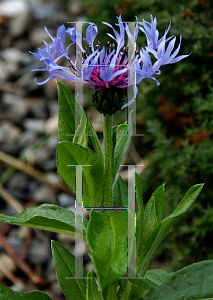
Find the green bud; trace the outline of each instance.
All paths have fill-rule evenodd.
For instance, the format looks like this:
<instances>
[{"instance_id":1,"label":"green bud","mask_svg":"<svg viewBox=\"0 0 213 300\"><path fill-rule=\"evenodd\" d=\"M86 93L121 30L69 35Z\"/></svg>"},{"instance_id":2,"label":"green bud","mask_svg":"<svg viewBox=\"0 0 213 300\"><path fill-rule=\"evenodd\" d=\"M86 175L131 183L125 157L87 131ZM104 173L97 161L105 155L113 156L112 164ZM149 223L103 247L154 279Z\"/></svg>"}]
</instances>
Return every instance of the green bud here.
<instances>
[{"instance_id":1,"label":"green bud","mask_svg":"<svg viewBox=\"0 0 213 300\"><path fill-rule=\"evenodd\" d=\"M96 91L93 95L92 99L95 107L99 112L104 114L105 115L111 115L120 110L123 105L124 100L123 91L124 90L115 87L111 87L102 91Z\"/></svg>"}]
</instances>

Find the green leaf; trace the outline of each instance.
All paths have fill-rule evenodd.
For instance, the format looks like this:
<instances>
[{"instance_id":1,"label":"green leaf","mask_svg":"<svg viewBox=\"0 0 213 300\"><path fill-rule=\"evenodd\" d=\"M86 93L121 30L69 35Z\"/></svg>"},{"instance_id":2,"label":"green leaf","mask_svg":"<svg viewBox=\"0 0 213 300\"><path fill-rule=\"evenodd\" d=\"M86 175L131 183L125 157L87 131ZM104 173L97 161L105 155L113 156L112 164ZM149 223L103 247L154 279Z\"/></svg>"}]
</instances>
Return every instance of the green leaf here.
<instances>
[{"instance_id":1,"label":"green leaf","mask_svg":"<svg viewBox=\"0 0 213 300\"><path fill-rule=\"evenodd\" d=\"M15 292L9 288L4 286L0 285L0 300L50 300L52 299L50 296L43 292L38 291L26 292L22 293L18 292Z\"/></svg>"},{"instance_id":2,"label":"green leaf","mask_svg":"<svg viewBox=\"0 0 213 300\"><path fill-rule=\"evenodd\" d=\"M146 205L145 212L143 212L142 206L138 212L136 222L138 222L139 224L136 223L136 228L138 231L138 235L136 236L137 246L137 262L138 264L142 261L152 245L158 233L160 228L159 224L161 224L163 206L164 202L164 189L165 191L164 184L157 188ZM136 181L136 196L137 194L137 190L140 189L139 194L143 193L141 185L137 189L138 182L140 178L138 174Z\"/></svg>"},{"instance_id":3,"label":"green leaf","mask_svg":"<svg viewBox=\"0 0 213 300\"><path fill-rule=\"evenodd\" d=\"M117 299L116 297L117 295L118 281L116 282L115 283L108 286L107 288L103 289L102 290L102 294L105 300L108 300Z\"/></svg>"},{"instance_id":4,"label":"green leaf","mask_svg":"<svg viewBox=\"0 0 213 300\"><path fill-rule=\"evenodd\" d=\"M128 189L127 185L126 184L120 175L118 175L116 180L113 185L112 190L112 207L127 207Z\"/></svg>"},{"instance_id":5,"label":"green leaf","mask_svg":"<svg viewBox=\"0 0 213 300\"><path fill-rule=\"evenodd\" d=\"M88 119L85 112L84 114L83 112L80 123L77 128L75 134L75 135L72 142L76 144L78 144L82 146L83 147L88 149L88 136L89 132Z\"/></svg>"},{"instance_id":6,"label":"green leaf","mask_svg":"<svg viewBox=\"0 0 213 300\"><path fill-rule=\"evenodd\" d=\"M159 231L153 243L148 252L143 260L144 261L137 261L137 275L142 277L146 273L148 266L148 261L149 261L152 254L156 249L162 240L173 225L178 219L181 214L185 213L192 204L193 204L200 193L204 184L199 184L192 186L187 192L184 197L176 208L171 215L162 220Z\"/></svg>"},{"instance_id":7,"label":"green leaf","mask_svg":"<svg viewBox=\"0 0 213 300\"><path fill-rule=\"evenodd\" d=\"M119 280L119 277L123 277L126 276L127 268L127 211L117 211L109 217L105 214L100 214L94 211L92 211L90 215L90 220L88 225L87 234L87 242L89 247L91 251L90 255L98 280L100 289L102 289Z\"/></svg>"},{"instance_id":8,"label":"green leaf","mask_svg":"<svg viewBox=\"0 0 213 300\"><path fill-rule=\"evenodd\" d=\"M73 192L75 192L75 188L76 182L75 177L76 171L76 167L67 165L91 165L83 167L83 199L84 207L99 207L101 203L103 196L103 190L102 192L103 184L103 173L104 168L103 163L97 154L88 149L86 149L79 145L73 143L67 142L59 142L57 150L57 164L58 172L63 179Z\"/></svg>"},{"instance_id":9,"label":"green leaf","mask_svg":"<svg viewBox=\"0 0 213 300\"><path fill-rule=\"evenodd\" d=\"M124 300L122 299L128 300L132 300L137 299L142 297L149 292L150 288L148 284L142 279L123 279L119 280L119 286L120 286L117 297L120 300Z\"/></svg>"},{"instance_id":10,"label":"green leaf","mask_svg":"<svg viewBox=\"0 0 213 300\"><path fill-rule=\"evenodd\" d=\"M94 275L92 271L89 271L87 275L88 278L87 279L86 296L86 299L89 300L104 300L104 299L101 293L98 289L98 287L95 280ZM89 279L89 277L92 277L92 279Z\"/></svg>"},{"instance_id":11,"label":"green leaf","mask_svg":"<svg viewBox=\"0 0 213 300\"><path fill-rule=\"evenodd\" d=\"M176 272L164 283L160 285L153 287L147 295L142 300L163 300L167 299L178 300L182 299L187 300L201 300L208 299L210 300L213 296L213 260L209 260L193 264L180 270Z\"/></svg>"},{"instance_id":12,"label":"green leaf","mask_svg":"<svg viewBox=\"0 0 213 300\"><path fill-rule=\"evenodd\" d=\"M135 181L136 199L136 239L137 255L138 255L140 247L142 245L143 239L142 241L143 233L143 225L144 211L142 195L142 181L138 173L135 172Z\"/></svg>"},{"instance_id":13,"label":"green leaf","mask_svg":"<svg viewBox=\"0 0 213 300\"><path fill-rule=\"evenodd\" d=\"M151 197L147 204L144 212L143 227L143 234L142 238L143 240L143 244L146 242L153 231L158 225L158 222L156 214L155 200L153 196L151 196Z\"/></svg>"},{"instance_id":14,"label":"green leaf","mask_svg":"<svg viewBox=\"0 0 213 300\"><path fill-rule=\"evenodd\" d=\"M89 149L89 146L93 149L96 154L100 157L103 162L104 160L103 151L100 143L96 133L90 120L84 110L83 109L81 120L79 125L78 126L73 139L73 143L79 144L80 145L88 149ZM89 145L88 144L89 141Z\"/></svg>"},{"instance_id":15,"label":"green leaf","mask_svg":"<svg viewBox=\"0 0 213 300\"><path fill-rule=\"evenodd\" d=\"M138 211L141 215L142 217L144 213L143 201L142 196L142 181L139 174L136 171L135 174L135 181L136 195L136 199L138 210Z\"/></svg>"},{"instance_id":16,"label":"green leaf","mask_svg":"<svg viewBox=\"0 0 213 300\"><path fill-rule=\"evenodd\" d=\"M113 127L113 137L114 143L113 141L114 147L114 171L113 178L115 178L117 171L120 166L120 164L127 150L131 139L132 131L132 127L131 118L133 111L133 109L130 113L129 118L130 121L129 124L123 124ZM128 129L130 134L127 134L127 129Z\"/></svg>"},{"instance_id":17,"label":"green leaf","mask_svg":"<svg viewBox=\"0 0 213 300\"><path fill-rule=\"evenodd\" d=\"M137 264L140 264L144 259L144 258L149 251L152 245L155 240L158 233L160 229L161 223L151 232L151 233L146 241L144 243L143 241L139 244L138 242L137 245ZM150 261L150 258L148 258L145 262L145 268L147 269L149 265ZM137 240L136 241L137 243Z\"/></svg>"},{"instance_id":18,"label":"green leaf","mask_svg":"<svg viewBox=\"0 0 213 300\"><path fill-rule=\"evenodd\" d=\"M96 133L90 120L87 116L86 114L87 120L87 122L89 129L89 134L90 134L89 138L95 153L99 156L102 161L104 162L104 157L102 148L99 140ZM83 113L87 114L85 112Z\"/></svg>"},{"instance_id":19,"label":"green leaf","mask_svg":"<svg viewBox=\"0 0 213 300\"><path fill-rule=\"evenodd\" d=\"M164 203L165 184L164 184L160 186L159 186L152 195L153 199L154 197L156 210L156 215L158 222L159 223L160 223L162 219L162 215Z\"/></svg>"},{"instance_id":20,"label":"green leaf","mask_svg":"<svg viewBox=\"0 0 213 300\"><path fill-rule=\"evenodd\" d=\"M63 83L59 81L57 81L58 97L59 103L58 124L58 129L59 137L61 141L67 141L72 142L75 132L75 102L76 102L72 92L71 91L69 87L68 87Z\"/></svg>"},{"instance_id":21,"label":"green leaf","mask_svg":"<svg viewBox=\"0 0 213 300\"><path fill-rule=\"evenodd\" d=\"M80 105L78 101L76 101L74 96L69 87L67 87L64 83L57 81L58 94L59 106L59 112L58 119L59 117L58 125L59 135L60 141L64 141L73 142L81 145L88 148L88 138L87 134L89 134L91 143L96 154L104 161L102 149L96 133L89 118L83 109ZM77 125L75 121L75 109L77 109L78 116L82 114L81 123L78 127L75 133L75 129ZM82 126L84 126L83 131L83 137L82 134ZM80 137L76 136L80 133ZM75 142L73 140L75 134Z\"/></svg>"},{"instance_id":22,"label":"green leaf","mask_svg":"<svg viewBox=\"0 0 213 300\"><path fill-rule=\"evenodd\" d=\"M72 254L64 247L59 243L55 241L51 241L51 243L53 258L55 269L59 283L65 296L68 300L86 300L86 279L75 279L75 261L77 261L78 266L78 270L79 268L83 268L83 276L86 277L87 275L85 270L81 264L73 254Z\"/></svg>"},{"instance_id":23,"label":"green leaf","mask_svg":"<svg viewBox=\"0 0 213 300\"><path fill-rule=\"evenodd\" d=\"M22 212L14 216L8 216L0 214L0 222L2 222L20 226L24 226L33 227L45 230L73 235L75 235L75 225L76 227L76 233L78 236L82 236L82 229L83 231L83 237L85 238L87 228L88 220L84 218L83 221L83 227L77 224L82 224L82 216L76 214L76 218L79 221L75 223L75 213L64 208L54 205L47 204L43 204L37 207L31 207L26 209Z\"/></svg>"},{"instance_id":24,"label":"green leaf","mask_svg":"<svg viewBox=\"0 0 213 300\"><path fill-rule=\"evenodd\" d=\"M168 219L179 216L187 211L189 208L195 201L200 193L202 189L204 184L199 184L192 186L187 192L184 197L178 205L171 215L166 218L167 219Z\"/></svg>"},{"instance_id":25,"label":"green leaf","mask_svg":"<svg viewBox=\"0 0 213 300\"><path fill-rule=\"evenodd\" d=\"M150 285L154 286L162 284L168 280L168 279L175 273L160 269L154 269L152 270L148 270L145 275L145 281Z\"/></svg>"}]
</instances>

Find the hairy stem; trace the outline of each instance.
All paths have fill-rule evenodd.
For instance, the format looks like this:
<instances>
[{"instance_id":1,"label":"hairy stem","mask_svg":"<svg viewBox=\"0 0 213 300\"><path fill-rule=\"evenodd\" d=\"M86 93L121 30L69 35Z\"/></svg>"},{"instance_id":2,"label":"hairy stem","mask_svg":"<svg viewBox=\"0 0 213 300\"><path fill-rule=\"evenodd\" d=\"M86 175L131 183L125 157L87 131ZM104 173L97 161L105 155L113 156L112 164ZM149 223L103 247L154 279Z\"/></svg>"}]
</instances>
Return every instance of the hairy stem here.
<instances>
[{"instance_id":1,"label":"hairy stem","mask_svg":"<svg viewBox=\"0 0 213 300\"><path fill-rule=\"evenodd\" d=\"M114 165L113 156L113 149L112 128L112 116L107 115L103 115L103 124L104 144L104 207L112 207L112 194L113 174L113 163ZM111 215L110 210L108 214L109 215Z\"/></svg>"}]
</instances>

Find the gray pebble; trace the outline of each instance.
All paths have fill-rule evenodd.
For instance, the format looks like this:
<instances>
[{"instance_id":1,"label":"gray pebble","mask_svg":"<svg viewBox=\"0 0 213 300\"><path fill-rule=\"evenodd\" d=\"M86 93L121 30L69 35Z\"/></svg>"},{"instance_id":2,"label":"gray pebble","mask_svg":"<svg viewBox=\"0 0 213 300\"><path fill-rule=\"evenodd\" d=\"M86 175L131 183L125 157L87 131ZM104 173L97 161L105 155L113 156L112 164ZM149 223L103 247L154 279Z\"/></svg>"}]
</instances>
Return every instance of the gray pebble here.
<instances>
[{"instance_id":1,"label":"gray pebble","mask_svg":"<svg viewBox=\"0 0 213 300\"><path fill-rule=\"evenodd\" d=\"M7 184L8 186L8 188L12 189L16 189L23 190L27 187L28 183L28 180L26 175L20 172L18 172L14 174L10 179Z\"/></svg>"},{"instance_id":2,"label":"gray pebble","mask_svg":"<svg viewBox=\"0 0 213 300\"><path fill-rule=\"evenodd\" d=\"M20 123L21 123L27 114L28 112L29 106L26 100L23 98L17 95L6 93L5 92L2 96L2 102L6 109L5 113L6 117L15 122Z\"/></svg>"},{"instance_id":3,"label":"gray pebble","mask_svg":"<svg viewBox=\"0 0 213 300\"><path fill-rule=\"evenodd\" d=\"M45 48L43 41L44 40L49 43L51 40L47 33L46 32L44 28L45 27L36 27L31 30L29 38L31 45L36 48L36 47ZM48 28L49 33L54 36L55 36L55 34L54 30L50 28L50 29ZM38 52L37 48L35 51L31 51L37 53L39 53Z\"/></svg>"},{"instance_id":4,"label":"gray pebble","mask_svg":"<svg viewBox=\"0 0 213 300\"><path fill-rule=\"evenodd\" d=\"M48 160L44 162L42 166L42 170L46 171L55 170L56 168L56 158L53 159L49 160Z\"/></svg>"},{"instance_id":5,"label":"gray pebble","mask_svg":"<svg viewBox=\"0 0 213 300\"><path fill-rule=\"evenodd\" d=\"M51 17L53 13L56 8L57 2L50 2L46 4L39 1L31 1L30 3L31 9L33 16L36 21L46 20L50 15Z\"/></svg>"},{"instance_id":6,"label":"gray pebble","mask_svg":"<svg viewBox=\"0 0 213 300\"><path fill-rule=\"evenodd\" d=\"M36 265L44 263L48 260L50 255L49 250L41 241L35 238L32 241L32 242L28 251L28 259L31 264Z\"/></svg>"},{"instance_id":7,"label":"gray pebble","mask_svg":"<svg viewBox=\"0 0 213 300\"><path fill-rule=\"evenodd\" d=\"M25 291L24 286L18 285L19 284L14 284L10 286L10 289L14 291L15 292L24 292Z\"/></svg>"},{"instance_id":8,"label":"gray pebble","mask_svg":"<svg viewBox=\"0 0 213 300\"><path fill-rule=\"evenodd\" d=\"M56 195L52 188L44 184L40 185L34 195L34 200L38 203L47 203L56 204Z\"/></svg>"},{"instance_id":9,"label":"gray pebble","mask_svg":"<svg viewBox=\"0 0 213 300\"><path fill-rule=\"evenodd\" d=\"M5 16L10 18L13 17L17 16L22 14L23 12L24 11L28 9L28 5L26 1L22 0L5 0L0 3L0 8L1 14Z\"/></svg>"},{"instance_id":10,"label":"gray pebble","mask_svg":"<svg viewBox=\"0 0 213 300\"><path fill-rule=\"evenodd\" d=\"M37 138L37 133L34 133L36 132L29 130L25 130L27 131L22 132L19 136L17 140L18 145L22 148L28 147L34 144Z\"/></svg>"},{"instance_id":11,"label":"gray pebble","mask_svg":"<svg viewBox=\"0 0 213 300\"><path fill-rule=\"evenodd\" d=\"M51 290L54 294L54 296L61 297L63 294L62 290L58 282L59 281L56 281L52 283L51 286Z\"/></svg>"},{"instance_id":12,"label":"gray pebble","mask_svg":"<svg viewBox=\"0 0 213 300\"><path fill-rule=\"evenodd\" d=\"M59 104L57 99L52 99L48 101L47 104L48 109L50 114L50 116L54 116L54 115L58 114Z\"/></svg>"},{"instance_id":13,"label":"gray pebble","mask_svg":"<svg viewBox=\"0 0 213 300\"><path fill-rule=\"evenodd\" d=\"M71 0L73 1L68 1L67 6L67 8L71 15L72 13L72 16L76 16L75 17L79 15L83 12L84 8L84 4L83 2L74 0L75 1Z\"/></svg>"},{"instance_id":14,"label":"gray pebble","mask_svg":"<svg viewBox=\"0 0 213 300\"><path fill-rule=\"evenodd\" d=\"M49 148L46 145L44 146L37 151L34 155L34 159L37 165L39 165L43 170L43 163L44 163L50 159L52 155L52 154Z\"/></svg>"},{"instance_id":15,"label":"gray pebble","mask_svg":"<svg viewBox=\"0 0 213 300\"><path fill-rule=\"evenodd\" d=\"M12 122L5 120L4 119L1 123L0 132L0 143L9 143L17 140L19 137L21 133L21 129L18 127L14 126Z\"/></svg>"},{"instance_id":16,"label":"gray pebble","mask_svg":"<svg viewBox=\"0 0 213 300\"><path fill-rule=\"evenodd\" d=\"M19 67L18 63L6 62L2 60L1 59L0 75L0 79L4 81L6 81L12 78L17 74Z\"/></svg>"},{"instance_id":17,"label":"gray pebble","mask_svg":"<svg viewBox=\"0 0 213 300\"><path fill-rule=\"evenodd\" d=\"M31 112L33 117L40 119L47 119L48 115L47 117L46 103L45 99L37 99L35 98L30 101L30 112Z\"/></svg>"},{"instance_id":18,"label":"gray pebble","mask_svg":"<svg viewBox=\"0 0 213 300\"><path fill-rule=\"evenodd\" d=\"M44 134L45 130L45 120L41 119L37 119L30 118L26 119L25 119L23 123L24 128L27 130L33 131L39 134Z\"/></svg>"},{"instance_id":19,"label":"gray pebble","mask_svg":"<svg viewBox=\"0 0 213 300\"><path fill-rule=\"evenodd\" d=\"M1 56L3 60L9 63L17 63L21 64L26 65L33 62L34 59L33 58L31 54L27 52L24 52L14 47L10 47L10 48L5 49L1 52Z\"/></svg>"},{"instance_id":20,"label":"gray pebble","mask_svg":"<svg viewBox=\"0 0 213 300\"><path fill-rule=\"evenodd\" d=\"M58 201L60 206L66 208L71 205L75 205L75 200L74 196L70 195L66 193L59 193L58 196Z\"/></svg>"}]
</instances>

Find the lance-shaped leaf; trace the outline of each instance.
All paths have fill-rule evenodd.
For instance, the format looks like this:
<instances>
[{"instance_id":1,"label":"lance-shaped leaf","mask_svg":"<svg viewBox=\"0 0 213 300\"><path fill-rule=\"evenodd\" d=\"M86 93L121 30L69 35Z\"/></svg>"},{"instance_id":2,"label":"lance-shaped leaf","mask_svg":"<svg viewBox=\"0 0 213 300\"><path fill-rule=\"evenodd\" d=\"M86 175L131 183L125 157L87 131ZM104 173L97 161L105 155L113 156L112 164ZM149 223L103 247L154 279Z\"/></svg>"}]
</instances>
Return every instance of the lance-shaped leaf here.
<instances>
[{"instance_id":1,"label":"lance-shaped leaf","mask_svg":"<svg viewBox=\"0 0 213 300\"><path fill-rule=\"evenodd\" d=\"M16 292L7 287L0 285L0 300L50 300L52 299L50 296L43 292L38 291L26 292L22 293L18 292Z\"/></svg>"},{"instance_id":2,"label":"lance-shaped leaf","mask_svg":"<svg viewBox=\"0 0 213 300\"><path fill-rule=\"evenodd\" d=\"M83 147L88 149L88 136L89 132L88 119L85 113L83 113L81 117L81 121L76 130L75 135L72 142L76 144L78 144L82 146Z\"/></svg>"},{"instance_id":3,"label":"lance-shaped leaf","mask_svg":"<svg viewBox=\"0 0 213 300\"><path fill-rule=\"evenodd\" d=\"M139 229L140 231L140 239L136 239L137 245L137 263L139 263L144 257L148 251L150 247L154 241L159 230L158 222L156 214L156 210L155 201L154 197L152 196L148 202L145 208L143 216L143 220L142 224L139 224L143 226Z\"/></svg>"},{"instance_id":4,"label":"lance-shaped leaf","mask_svg":"<svg viewBox=\"0 0 213 300\"><path fill-rule=\"evenodd\" d=\"M43 204L36 207L31 207L26 209L22 212L16 215L12 216L8 216L0 214L0 222L2 222L20 226L25 226L37 228L50 231L62 233L66 234L75 235L76 230L76 235L81 237L83 231L83 237L85 238L88 220L83 217L83 226L78 224L82 224L82 216L76 214L77 221L75 224L75 213L64 208L55 205L47 204Z\"/></svg>"},{"instance_id":5,"label":"lance-shaped leaf","mask_svg":"<svg viewBox=\"0 0 213 300\"><path fill-rule=\"evenodd\" d=\"M112 190L112 207L126 207L127 205L128 192L128 188L126 184L120 175L119 174L116 180L113 185Z\"/></svg>"},{"instance_id":6,"label":"lance-shaped leaf","mask_svg":"<svg viewBox=\"0 0 213 300\"><path fill-rule=\"evenodd\" d=\"M98 289L98 287L95 280L94 275L92 271L89 271L87 275L87 280L86 295L86 299L89 300L104 300L104 299L101 292Z\"/></svg>"},{"instance_id":7,"label":"lance-shaped leaf","mask_svg":"<svg viewBox=\"0 0 213 300\"><path fill-rule=\"evenodd\" d=\"M147 295L141 299L146 300L162 300L169 299L178 300L182 299L189 300L211 300L213 297L213 260L209 260L193 264L180 270L176 272L164 283L157 286L153 287Z\"/></svg>"},{"instance_id":8,"label":"lance-shaped leaf","mask_svg":"<svg viewBox=\"0 0 213 300\"><path fill-rule=\"evenodd\" d=\"M119 285L120 287L117 295L117 299L120 300L124 300L122 299L129 300L135 300L142 297L148 293L150 289L149 285L142 279L123 279L119 280Z\"/></svg>"},{"instance_id":9,"label":"lance-shaped leaf","mask_svg":"<svg viewBox=\"0 0 213 300\"><path fill-rule=\"evenodd\" d=\"M143 227L144 209L143 205L142 190L142 182L140 177L138 173L135 172L135 181L136 199L136 242L137 252L136 250L137 255L138 255L140 247L141 243L142 245Z\"/></svg>"},{"instance_id":10,"label":"lance-shaped leaf","mask_svg":"<svg viewBox=\"0 0 213 300\"><path fill-rule=\"evenodd\" d=\"M81 264L73 254L72 254L64 247L59 243L53 240L51 243L53 259L54 263L55 269L59 283L65 296L69 300L86 300L86 279L76 279L76 274L75 270L76 262L77 260L77 268L83 268L83 277L86 277L87 275L85 270Z\"/></svg>"},{"instance_id":11,"label":"lance-shaped leaf","mask_svg":"<svg viewBox=\"0 0 213 300\"><path fill-rule=\"evenodd\" d=\"M59 110L58 119L59 117L58 125L59 135L60 141L66 141L73 142L74 136L75 134L75 143L82 145L88 149L88 135L95 153L104 161L103 152L99 140L90 120L85 112L80 105L78 101L76 101L74 96L70 89L64 83L57 81L58 94L59 106ZM76 115L80 117L79 122L81 119L81 123L78 128L76 117ZM75 131L77 127L77 133ZM84 126L84 128L81 127Z\"/></svg>"},{"instance_id":12,"label":"lance-shaped leaf","mask_svg":"<svg viewBox=\"0 0 213 300\"><path fill-rule=\"evenodd\" d=\"M91 251L90 255L98 280L100 289L102 289L119 280L119 277L123 277L126 276L127 268L127 211L117 211L109 217L105 214L100 214L94 211L92 211L90 215L90 220L88 225L87 234L87 242L89 247Z\"/></svg>"},{"instance_id":13,"label":"lance-shaped leaf","mask_svg":"<svg viewBox=\"0 0 213 300\"><path fill-rule=\"evenodd\" d=\"M161 222L164 202L164 184L157 188L146 205L144 212L143 209L143 202L140 198L142 195L142 185L140 177L136 172L136 186L137 208L137 222L136 226L137 233L136 237L137 245L137 262L142 261L144 257L147 253L155 239L159 231Z\"/></svg>"},{"instance_id":14,"label":"lance-shaped leaf","mask_svg":"<svg viewBox=\"0 0 213 300\"><path fill-rule=\"evenodd\" d=\"M173 213L164 219L163 219L162 223L157 226L161 226L160 227L157 235L149 249L149 250L145 257L141 260L137 260L136 264L137 270L137 275L143 277L146 272L148 267L148 263L152 254L156 249L162 240L173 225L178 219L181 214L185 213L194 202L202 190L203 184L198 184L193 186L192 186L187 192L184 197L173 212Z\"/></svg>"},{"instance_id":15,"label":"lance-shaped leaf","mask_svg":"<svg viewBox=\"0 0 213 300\"><path fill-rule=\"evenodd\" d=\"M114 178L117 172L121 162L128 148L131 138L133 131L132 127L131 118L133 111L133 109L130 113L129 118L129 124L123 124L113 127L113 134L114 154L114 167L113 172L114 170L113 178ZM128 134L127 132L128 130Z\"/></svg>"},{"instance_id":16,"label":"lance-shaped leaf","mask_svg":"<svg viewBox=\"0 0 213 300\"><path fill-rule=\"evenodd\" d=\"M103 185L103 173L104 168L103 163L99 156L90 150L76 144L68 142L59 142L57 150L57 162L58 172L63 179L73 192L75 192L76 184L76 169L75 165L85 165L82 167L83 171L83 197L84 207L96 207L100 206L103 197L103 193L102 189Z\"/></svg>"},{"instance_id":17,"label":"lance-shaped leaf","mask_svg":"<svg viewBox=\"0 0 213 300\"><path fill-rule=\"evenodd\" d=\"M158 223L160 223L162 219L162 215L164 203L165 184L164 184L160 186L154 191L153 195L152 193L152 197L153 197L155 201L156 215Z\"/></svg>"},{"instance_id":18,"label":"lance-shaped leaf","mask_svg":"<svg viewBox=\"0 0 213 300\"><path fill-rule=\"evenodd\" d=\"M78 102L75 107L76 102L72 92L71 91L64 83L57 81L58 97L59 103L58 124L58 129L59 137L61 141L68 141L72 142L75 132L76 127L77 125L75 121L75 109L76 107L79 111L79 107Z\"/></svg>"}]
</instances>

